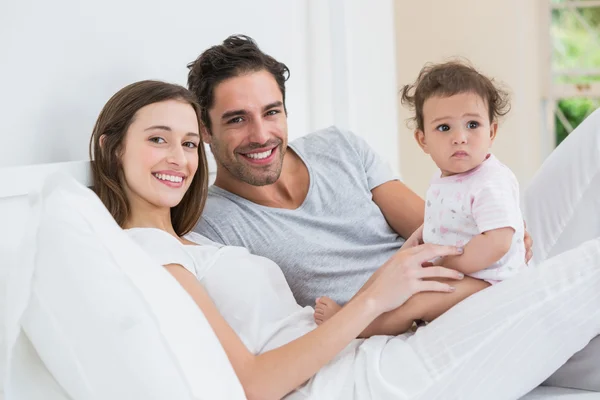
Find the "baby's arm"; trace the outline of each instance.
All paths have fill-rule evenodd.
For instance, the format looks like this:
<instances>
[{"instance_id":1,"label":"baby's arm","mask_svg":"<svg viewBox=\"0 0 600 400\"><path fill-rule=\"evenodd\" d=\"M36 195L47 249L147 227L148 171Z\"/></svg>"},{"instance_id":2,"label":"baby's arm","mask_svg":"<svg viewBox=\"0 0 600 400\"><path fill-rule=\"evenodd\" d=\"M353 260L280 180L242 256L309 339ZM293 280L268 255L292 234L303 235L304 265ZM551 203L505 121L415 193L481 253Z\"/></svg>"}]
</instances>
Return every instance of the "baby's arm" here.
<instances>
[{"instance_id":1,"label":"baby's arm","mask_svg":"<svg viewBox=\"0 0 600 400\"><path fill-rule=\"evenodd\" d=\"M472 274L487 268L502 258L511 248L513 237L517 230L521 234L523 222L519 205L519 191L517 179L508 169L498 168L491 173L488 173L480 183L478 191L472 194L470 211L480 233L472 238L464 247L464 253L459 256L448 257L440 261L443 266L457 270L466 274Z\"/></svg>"},{"instance_id":2,"label":"baby's arm","mask_svg":"<svg viewBox=\"0 0 600 400\"><path fill-rule=\"evenodd\" d=\"M445 257L440 263L445 267L454 269L466 274L471 274L487 268L502 258L510 249L515 231L512 227L505 227L487 231L472 238L465 247L462 255L452 256Z\"/></svg>"}]
</instances>

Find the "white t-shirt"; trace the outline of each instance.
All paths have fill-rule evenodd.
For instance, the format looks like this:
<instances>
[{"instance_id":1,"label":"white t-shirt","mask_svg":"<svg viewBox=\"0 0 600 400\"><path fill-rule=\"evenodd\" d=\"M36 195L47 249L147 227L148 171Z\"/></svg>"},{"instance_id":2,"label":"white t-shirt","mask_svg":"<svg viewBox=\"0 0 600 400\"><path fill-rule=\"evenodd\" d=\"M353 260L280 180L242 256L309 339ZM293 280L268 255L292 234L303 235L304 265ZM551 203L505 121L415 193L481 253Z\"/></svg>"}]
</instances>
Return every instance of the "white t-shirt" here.
<instances>
[{"instance_id":1,"label":"white t-shirt","mask_svg":"<svg viewBox=\"0 0 600 400\"><path fill-rule=\"evenodd\" d=\"M509 168L504 165L494 156L490 155L481 165L465 173L442 177L439 171L433 179L427 192L423 236L423 242L463 247L475 236L491 230L507 227L515 229L510 249L500 260L486 268L470 275L493 283L512 277L525 266L524 224L519 204L519 187L517 179Z\"/></svg>"}]
</instances>

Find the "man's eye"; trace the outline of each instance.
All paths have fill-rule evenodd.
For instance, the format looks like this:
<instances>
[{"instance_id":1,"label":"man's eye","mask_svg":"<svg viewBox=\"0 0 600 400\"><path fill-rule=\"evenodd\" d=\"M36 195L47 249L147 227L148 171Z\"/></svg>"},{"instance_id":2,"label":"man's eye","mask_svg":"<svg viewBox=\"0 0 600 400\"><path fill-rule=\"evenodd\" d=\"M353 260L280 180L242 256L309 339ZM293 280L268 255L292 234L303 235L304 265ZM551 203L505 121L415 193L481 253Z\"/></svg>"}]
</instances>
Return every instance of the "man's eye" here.
<instances>
[{"instance_id":1,"label":"man's eye","mask_svg":"<svg viewBox=\"0 0 600 400\"><path fill-rule=\"evenodd\" d=\"M475 129L479 127L481 125L476 121L470 121L469 123L468 121L467 127L470 129Z\"/></svg>"},{"instance_id":2,"label":"man's eye","mask_svg":"<svg viewBox=\"0 0 600 400\"><path fill-rule=\"evenodd\" d=\"M446 124L441 124L443 125L439 125L436 129L441 132L446 132L450 130L450 127Z\"/></svg>"},{"instance_id":3,"label":"man's eye","mask_svg":"<svg viewBox=\"0 0 600 400\"><path fill-rule=\"evenodd\" d=\"M159 137L153 137L149 139L151 141L155 143L160 144L165 143L165 140L163 138Z\"/></svg>"},{"instance_id":4,"label":"man's eye","mask_svg":"<svg viewBox=\"0 0 600 400\"><path fill-rule=\"evenodd\" d=\"M268 116L272 116L280 113L280 111L275 109L273 110L271 110L267 111L266 115Z\"/></svg>"},{"instance_id":5,"label":"man's eye","mask_svg":"<svg viewBox=\"0 0 600 400\"><path fill-rule=\"evenodd\" d=\"M235 124L240 123L244 120L243 119L242 117L237 117L230 119L228 122L228 124Z\"/></svg>"}]
</instances>

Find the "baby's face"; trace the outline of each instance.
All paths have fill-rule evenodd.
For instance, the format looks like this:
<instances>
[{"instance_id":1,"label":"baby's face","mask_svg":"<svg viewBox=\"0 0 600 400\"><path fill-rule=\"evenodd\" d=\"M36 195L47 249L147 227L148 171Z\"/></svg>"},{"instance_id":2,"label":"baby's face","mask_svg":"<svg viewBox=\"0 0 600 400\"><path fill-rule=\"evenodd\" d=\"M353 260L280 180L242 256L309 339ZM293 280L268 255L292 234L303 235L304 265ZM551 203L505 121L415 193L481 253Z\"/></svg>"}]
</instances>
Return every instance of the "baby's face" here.
<instances>
[{"instance_id":1,"label":"baby's face","mask_svg":"<svg viewBox=\"0 0 600 400\"><path fill-rule=\"evenodd\" d=\"M423 131L418 130L414 133L417 141L424 151L431 156L433 160L442 172L442 176L448 176L469 171L482 163L486 158L496 134L497 123L490 123L487 104L479 95L469 92L446 97L432 97L426 100L423 107Z\"/></svg>"}]
</instances>

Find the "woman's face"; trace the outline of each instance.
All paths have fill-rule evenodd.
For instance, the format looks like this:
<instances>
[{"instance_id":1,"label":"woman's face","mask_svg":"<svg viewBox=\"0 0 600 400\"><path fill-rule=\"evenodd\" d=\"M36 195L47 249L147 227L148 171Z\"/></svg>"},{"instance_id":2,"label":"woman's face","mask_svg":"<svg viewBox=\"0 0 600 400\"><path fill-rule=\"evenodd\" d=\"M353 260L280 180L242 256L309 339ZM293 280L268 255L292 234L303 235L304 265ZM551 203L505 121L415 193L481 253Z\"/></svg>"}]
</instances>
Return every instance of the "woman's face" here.
<instances>
[{"instance_id":1,"label":"woman's face","mask_svg":"<svg viewBox=\"0 0 600 400\"><path fill-rule=\"evenodd\" d=\"M176 100L169 100L148 105L138 110L125 136L121 161L123 172L123 186L131 207L141 206L159 209L175 207L181 201L190 185L198 167L198 148L200 140L197 116L193 107L187 102Z\"/></svg>"}]
</instances>

